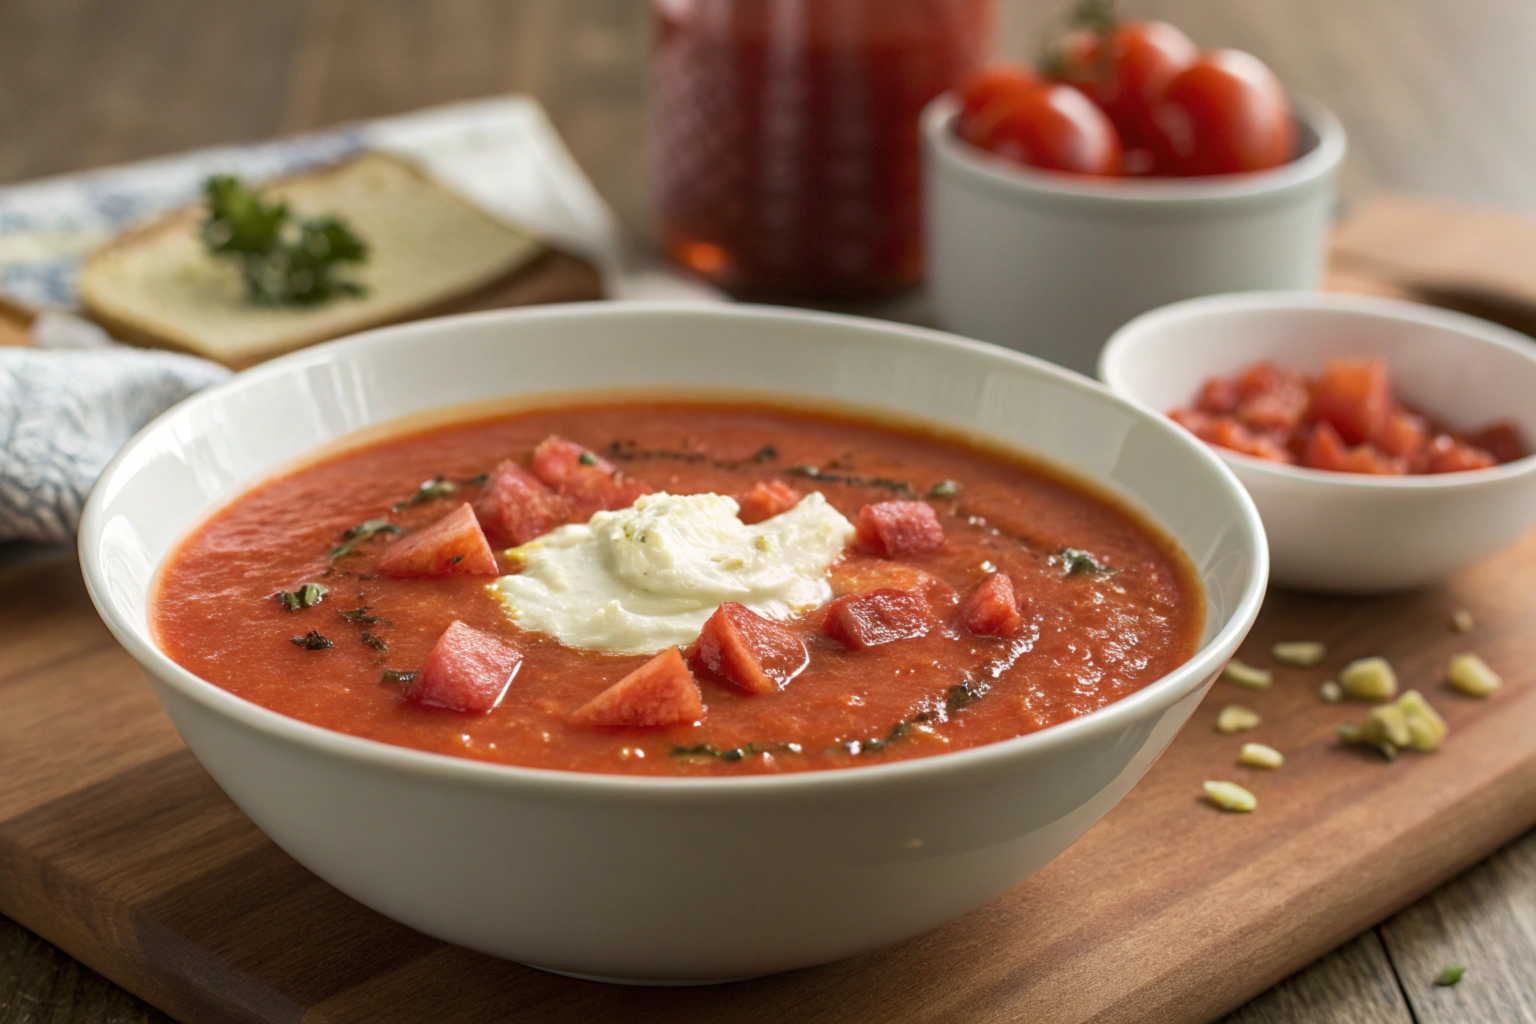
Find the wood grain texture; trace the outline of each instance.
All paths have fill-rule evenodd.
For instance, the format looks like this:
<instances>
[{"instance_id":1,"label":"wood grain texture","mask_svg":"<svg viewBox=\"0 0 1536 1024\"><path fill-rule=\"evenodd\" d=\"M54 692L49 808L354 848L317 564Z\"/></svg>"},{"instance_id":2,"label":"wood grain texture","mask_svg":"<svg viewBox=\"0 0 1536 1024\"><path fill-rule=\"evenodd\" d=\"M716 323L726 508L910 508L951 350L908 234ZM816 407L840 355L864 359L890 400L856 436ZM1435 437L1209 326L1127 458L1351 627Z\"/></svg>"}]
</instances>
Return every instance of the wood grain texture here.
<instances>
[{"instance_id":1,"label":"wood grain texture","mask_svg":"<svg viewBox=\"0 0 1536 1024\"><path fill-rule=\"evenodd\" d=\"M1223 1019L1222 1024L1294 1024L1300 1020L1315 1024L1414 1024L1412 1013L1394 977L1392 967L1378 934L1372 929Z\"/></svg>"},{"instance_id":2,"label":"wood grain texture","mask_svg":"<svg viewBox=\"0 0 1536 1024\"><path fill-rule=\"evenodd\" d=\"M0 910L183 1021L370 1021L388 1017L462 1022L512 1014L529 1021L603 1020L637 1014L677 1021L866 1020L873 1007L893 1021L1205 1021L1224 1013L1428 891L1536 822L1536 655L1527 626L1536 609L1535 533L1510 552L1430 591L1377 599L1326 599L1273 591L1242 656L1261 665L1273 640L1306 637L1329 643L1329 659L1315 670L1280 670L1274 688L1256 694L1221 683L1141 785L1069 851L1017 889L968 916L900 946L827 966L733 985L693 989L627 989L560 978L444 945L371 913L319 881L271 844L222 794L178 741L128 657L104 634L69 563L33 565L0 580L0 664L14 666L0 678ZM1334 725L1365 713L1363 705L1324 705L1315 694L1318 682L1344 662L1372 652L1385 655L1442 710L1453 731L1442 751L1391 762L1337 743ZM1447 654L1471 645L1506 673L1507 687L1490 702L1457 697L1440 679ZM1223 815L1200 798L1200 781L1228 777L1252 788L1261 804L1254 816ZM1265 718L1257 733L1236 738L1213 731L1216 712L1239 699ZM1286 769L1267 774L1235 764L1237 746L1252 737L1286 752ZM1480 623L1471 637L1447 629L1450 612L1464 605ZM1327 986L1298 981L1288 997L1320 998Z\"/></svg>"},{"instance_id":3,"label":"wood grain texture","mask_svg":"<svg viewBox=\"0 0 1536 1024\"><path fill-rule=\"evenodd\" d=\"M1419 1024L1457 1024L1469 1021L1498 1021L1513 1024L1536 1024L1536 835L1535 831L1382 925L1381 932ZM1434 978L1450 963L1467 967L1463 980L1453 988L1433 985Z\"/></svg>"},{"instance_id":4,"label":"wood grain texture","mask_svg":"<svg viewBox=\"0 0 1536 1024\"><path fill-rule=\"evenodd\" d=\"M134 0L0 0L0 181L12 181L218 143L254 139L408 109L445 99L522 89L540 98L577 158L636 238L650 236L643 146L647 20L642 0L404 0L375 4L355 0ZM1247 47L1267 59L1286 81L1330 106L1346 124L1352 146L1343 177L1347 204L1383 188L1423 192L1462 202L1536 210L1536 122L1526 116L1536 98L1529 58L1536 9L1521 0L1359 0L1345 5L1330 0L1133 0L1134 11L1175 19L1199 41ZM1470 893L1454 922L1479 950L1501 950L1503 907L1536 905L1536 886L1525 875L1501 873ZM16 1021L95 1021L101 1003L56 989L38 1002L10 998L17 976L0 967L0 1007ZM1322 983L1340 952L1247 1008L1272 1007L1270 1019L1331 1021L1329 1004L1292 998ZM1036 28L1059 6L1051 0L999 0L1004 54L1032 54ZM1358 976L1361 987L1389 982L1379 959L1354 957L1342 977ZM43 943L0 954L0 966L59 957ZM906 319L924 318L922 302L908 299L889 311ZM1465 1020L1507 1020L1495 1004L1480 1004ZM0 620L0 639L7 643L30 627ZM1413 947L1401 931L1388 950L1407 958ZM134 675L105 654L95 669ZM1412 941L1440 942L1433 927ZM159 715L150 705L139 729ZM48 756L30 745L27 757Z\"/></svg>"}]
</instances>

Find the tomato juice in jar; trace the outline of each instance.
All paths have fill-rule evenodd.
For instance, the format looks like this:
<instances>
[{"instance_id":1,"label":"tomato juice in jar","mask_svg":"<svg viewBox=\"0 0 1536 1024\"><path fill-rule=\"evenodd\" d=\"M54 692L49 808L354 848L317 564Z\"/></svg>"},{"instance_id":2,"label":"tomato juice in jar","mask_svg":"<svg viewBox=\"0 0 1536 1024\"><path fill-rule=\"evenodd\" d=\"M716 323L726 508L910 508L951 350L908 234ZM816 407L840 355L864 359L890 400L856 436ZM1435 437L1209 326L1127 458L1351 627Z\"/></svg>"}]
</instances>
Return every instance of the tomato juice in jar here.
<instances>
[{"instance_id":1,"label":"tomato juice in jar","mask_svg":"<svg viewBox=\"0 0 1536 1024\"><path fill-rule=\"evenodd\" d=\"M980 68L988 55L994 0L652 0L655 22L653 145L656 202L663 245L675 261L735 293L835 297L877 294L917 284L922 276L919 116L924 105Z\"/></svg>"}]
</instances>

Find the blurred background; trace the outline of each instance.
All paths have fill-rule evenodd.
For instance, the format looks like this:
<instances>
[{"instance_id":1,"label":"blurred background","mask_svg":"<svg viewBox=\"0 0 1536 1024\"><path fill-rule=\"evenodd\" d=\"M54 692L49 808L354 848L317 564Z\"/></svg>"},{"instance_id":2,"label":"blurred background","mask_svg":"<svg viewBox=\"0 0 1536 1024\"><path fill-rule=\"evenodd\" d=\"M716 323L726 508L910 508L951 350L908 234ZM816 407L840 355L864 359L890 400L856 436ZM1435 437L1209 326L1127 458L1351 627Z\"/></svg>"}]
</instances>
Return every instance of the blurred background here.
<instances>
[{"instance_id":1,"label":"blurred background","mask_svg":"<svg viewBox=\"0 0 1536 1024\"><path fill-rule=\"evenodd\" d=\"M0 5L0 181L8 182L215 144L253 140L495 93L526 92L541 100L571 151L634 238L653 239L645 151L650 7L641 0L139 0L8 0ZM1536 210L1536 122L1528 116L1536 91L1530 43L1536 36L1536 4L1515 0L1146 0L1121 5L1128 14L1166 19L1184 28L1199 45L1244 48L1265 60L1288 86L1318 99L1344 121L1351 147L1341 183L1346 204L1378 189L1408 190L1461 202ZM1042 26L1064 6L1047 0L999 0L999 56L1032 60Z\"/></svg>"},{"instance_id":2,"label":"blurred background","mask_svg":"<svg viewBox=\"0 0 1536 1024\"><path fill-rule=\"evenodd\" d=\"M638 0L0 0L0 184L105 166L206 146L267 139L474 97L524 92L541 102L566 144L640 252L658 249L647 153L651 4ZM1131 0L1120 5L1125 15L1171 20L1201 45L1246 49L1268 63L1287 86L1330 107L1347 129L1350 150L1339 182L1343 212L1382 192L1412 192L1455 203L1536 213L1536 60L1536 2L1515 0ZM0 917L0 1021L159 1021L165 1018ZM1234 1016L1243 1022L1407 1020L1387 956L1389 921L1262 997ZM1417 935L1483 935L1491 950L1533 948L1528 913L1522 926L1508 908L1529 897L1536 868L1535 833L1397 919L1420 922ZM1032 62L1045 24L1065 6L1056 0L998 0L997 57ZM898 299L857 310L911 317Z\"/></svg>"}]
</instances>

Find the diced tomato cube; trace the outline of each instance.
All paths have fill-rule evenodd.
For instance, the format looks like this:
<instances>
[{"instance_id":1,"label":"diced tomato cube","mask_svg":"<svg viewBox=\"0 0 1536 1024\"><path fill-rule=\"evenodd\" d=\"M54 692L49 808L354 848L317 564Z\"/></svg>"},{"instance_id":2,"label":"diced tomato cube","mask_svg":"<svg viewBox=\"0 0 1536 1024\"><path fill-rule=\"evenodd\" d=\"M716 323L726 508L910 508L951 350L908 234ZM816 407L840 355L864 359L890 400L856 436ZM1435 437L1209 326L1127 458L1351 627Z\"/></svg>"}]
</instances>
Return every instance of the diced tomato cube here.
<instances>
[{"instance_id":1,"label":"diced tomato cube","mask_svg":"<svg viewBox=\"0 0 1536 1024\"><path fill-rule=\"evenodd\" d=\"M627 507L640 496L652 491L651 487L618 471L612 463L573 443L553 435L538 444L533 454L532 469L540 481L553 488L566 504L573 521L586 522L595 512Z\"/></svg>"},{"instance_id":2,"label":"diced tomato cube","mask_svg":"<svg viewBox=\"0 0 1536 1024\"><path fill-rule=\"evenodd\" d=\"M857 540L874 553L890 559L937 550L943 546L945 537L943 529L932 507L923 501L897 500L865 505L858 513L856 524Z\"/></svg>"},{"instance_id":3,"label":"diced tomato cube","mask_svg":"<svg viewBox=\"0 0 1536 1024\"><path fill-rule=\"evenodd\" d=\"M469 503L465 503L440 519L401 538L385 549L378 563L378 571L390 576L413 577L455 574L496 575L498 571L494 555Z\"/></svg>"},{"instance_id":4,"label":"diced tomato cube","mask_svg":"<svg viewBox=\"0 0 1536 1024\"><path fill-rule=\"evenodd\" d=\"M1300 424L1309 407L1310 397L1305 378L1297 373L1277 374L1268 389L1245 397L1239 405L1236 414L1241 423L1256 430L1290 432Z\"/></svg>"},{"instance_id":5,"label":"diced tomato cube","mask_svg":"<svg viewBox=\"0 0 1536 1024\"><path fill-rule=\"evenodd\" d=\"M1014 585L1010 577L1000 572L995 572L986 579L969 598L962 613L962 620L966 628L974 634L1003 638L1013 636L1023 624L1023 618L1018 606Z\"/></svg>"},{"instance_id":6,"label":"diced tomato cube","mask_svg":"<svg viewBox=\"0 0 1536 1024\"><path fill-rule=\"evenodd\" d=\"M1247 455L1266 460L1287 463L1293 460L1286 448L1269 436L1253 431L1229 416L1215 418L1209 437L1204 438L1209 442Z\"/></svg>"},{"instance_id":7,"label":"diced tomato cube","mask_svg":"<svg viewBox=\"0 0 1536 1024\"><path fill-rule=\"evenodd\" d=\"M747 492L738 498L740 520L746 524L754 524L783 513L796 506L802 497L798 490L783 481L775 479L770 481L759 481Z\"/></svg>"},{"instance_id":8,"label":"diced tomato cube","mask_svg":"<svg viewBox=\"0 0 1536 1024\"><path fill-rule=\"evenodd\" d=\"M415 703L472 713L487 713L498 705L521 666L524 657L519 651L496 636L476 630L455 619L440 637L405 692L405 698Z\"/></svg>"},{"instance_id":9,"label":"diced tomato cube","mask_svg":"<svg viewBox=\"0 0 1536 1024\"><path fill-rule=\"evenodd\" d=\"M1345 445L1336 430L1328 422L1321 422L1314 427L1308 438L1301 463L1309 468L1339 472L1379 475L1402 475L1408 471L1407 460L1393 458L1370 444L1365 444L1352 448Z\"/></svg>"},{"instance_id":10,"label":"diced tomato cube","mask_svg":"<svg viewBox=\"0 0 1536 1024\"><path fill-rule=\"evenodd\" d=\"M584 447L551 434L534 449L531 463L533 474L550 487L557 489L572 475L584 469L594 469L609 476L616 471L616 466L611 462L598 456Z\"/></svg>"},{"instance_id":11,"label":"diced tomato cube","mask_svg":"<svg viewBox=\"0 0 1536 1024\"><path fill-rule=\"evenodd\" d=\"M660 653L598 694L571 715L570 721L577 726L597 728L650 728L696 721L704 714L701 693L678 647L672 647Z\"/></svg>"},{"instance_id":12,"label":"diced tomato cube","mask_svg":"<svg viewBox=\"0 0 1536 1024\"><path fill-rule=\"evenodd\" d=\"M1383 430L1394 404L1385 359L1377 357L1368 359L1331 359L1314 387L1307 419L1329 423L1346 444L1357 445L1375 439Z\"/></svg>"},{"instance_id":13,"label":"diced tomato cube","mask_svg":"<svg viewBox=\"0 0 1536 1024\"><path fill-rule=\"evenodd\" d=\"M1209 442L1214 435L1217 418L1215 414L1199 409L1176 408L1168 413L1169 418L1201 439Z\"/></svg>"},{"instance_id":14,"label":"diced tomato cube","mask_svg":"<svg viewBox=\"0 0 1536 1024\"><path fill-rule=\"evenodd\" d=\"M1488 468L1497 464L1493 455L1481 449L1459 441L1447 434L1442 433L1434 438L1428 446L1426 472L1431 473L1456 472Z\"/></svg>"},{"instance_id":15,"label":"diced tomato cube","mask_svg":"<svg viewBox=\"0 0 1536 1024\"><path fill-rule=\"evenodd\" d=\"M921 593L895 589L879 589L836 599L826 606L825 634L851 649L865 649L899 640L925 635L933 625L930 605Z\"/></svg>"},{"instance_id":16,"label":"diced tomato cube","mask_svg":"<svg viewBox=\"0 0 1536 1024\"><path fill-rule=\"evenodd\" d=\"M804 643L794 634L778 622L766 618L735 602L723 602L704 625L699 639L698 656L711 671L746 693L759 694L773 692L783 687L806 667L808 656Z\"/></svg>"},{"instance_id":17,"label":"diced tomato cube","mask_svg":"<svg viewBox=\"0 0 1536 1024\"><path fill-rule=\"evenodd\" d=\"M1274 389L1289 372L1268 361L1258 361L1244 368L1235 381L1241 399L1247 399Z\"/></svg>"},{"instance_id":18,"label":"diced tomato cube","mask_svg":"<svg viewBox=\"0 0 1536 1024\"><path fill-rule=\"evenodd\" d=\"M1425 419L1396 406L1390 413L1383 428L1376 437L1375 444L1383 451L1392 456L1412 458L1420 454L1427 442L1428 431Z\"/></svg>"},{"instance_id":19,"label":"diced tomato cube","mask_svg":"<svg viewBox=\"0 0 1536 1024\"><path fill-rule=\"evenodd\" d=\"M507 460L497 466L474 504L474 510L488 539L502 546L521 545L551 530L561 522L564 516L564 507L558 496L531 473L513 460Z\"/></svg>"},{"instance_id":20,"label":"diced tomato cube","mask_svg":"<svg viewBox=\"0 0 1536 1024\"><path fill-rule=\"evenodd\" d=\"M921 593L934 608L955 604L959 597L950 585L936 576L910 565L854 554L849 555L835 563L829 572L829 581L836 597L882 589L896 589Z\"/></svg>"},{"instance_id":21,"label":"diced tomato cube","mask_svg":"<svg viewBox=\"0 0 1536 1024\"><path fill-rule=\"evenodd\" d=\"M1210 377L1205 380L1201 387L1196 402L1196 408L1200 411L1208 413L1229 413L1235 411L1242 400L1243 396L1237 382L1233 379L1220 377Z\"/></svg>"},{"instance_id":22,"label":"diced tomato cube","mask_svg":"<svg viewBox=\"0 0 1536 1024\"><path fill-rule=\"evenodd\" d=\"M1518 427L1510 421L1500 421L1488 425L1465 437L1466 443L1487 452L1500 463L1512 462L1525 456L1526 449Z\"/></svg>"}]
</instances>

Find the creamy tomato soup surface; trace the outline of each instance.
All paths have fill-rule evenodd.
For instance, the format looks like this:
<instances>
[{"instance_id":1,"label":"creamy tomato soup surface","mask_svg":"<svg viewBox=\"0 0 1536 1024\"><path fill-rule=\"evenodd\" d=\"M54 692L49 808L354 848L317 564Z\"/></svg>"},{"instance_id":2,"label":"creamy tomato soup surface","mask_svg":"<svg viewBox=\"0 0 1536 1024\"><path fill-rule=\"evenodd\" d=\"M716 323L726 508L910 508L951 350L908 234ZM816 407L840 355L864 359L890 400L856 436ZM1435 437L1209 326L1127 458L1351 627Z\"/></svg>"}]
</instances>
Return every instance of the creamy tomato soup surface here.
<instances>
[{"instance_id":1,"label":"creamy tomato soup surface","mask_svg":"<svg viewBox=\"0 0 1536 1024\"><path fill-rule=\"evenodd\" d=\"M511 765L627 775L722 776L856 767L950 752L1017 737L1098 709L1158 679L1194 654L1202 631L1205 599L1189 562L1168 538L1092 490L1023 458L917 427L767 404L595 400L417 429L322 457L243 494L193 531L161 566L152 597L151 622L159 646L190 672L253 703L330 730L430 752Z\"/></svg>"}]
</instances>

